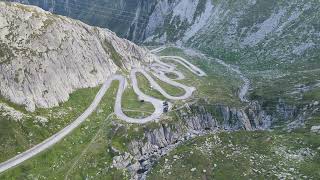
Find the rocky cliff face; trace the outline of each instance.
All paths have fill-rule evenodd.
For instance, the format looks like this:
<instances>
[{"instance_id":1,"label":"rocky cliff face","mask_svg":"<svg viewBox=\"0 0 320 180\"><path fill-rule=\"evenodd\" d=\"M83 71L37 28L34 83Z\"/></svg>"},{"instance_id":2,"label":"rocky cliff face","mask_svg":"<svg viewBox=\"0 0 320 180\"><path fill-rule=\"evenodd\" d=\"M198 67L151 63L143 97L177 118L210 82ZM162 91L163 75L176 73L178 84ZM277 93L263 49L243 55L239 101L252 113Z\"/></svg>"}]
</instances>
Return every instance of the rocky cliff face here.
<instances>
[{"instance_id":1,"label":"rocky cliff face","mask_svg":"<svg viewBox=\"0 0 320 180\"><path fill-rule=\"evenodd\" d=\"M210 105L201 100L195 104L184 106L186 107L175 112L177 121L163 121L155 127L143 127L144 131L139 138L134 138L128 141L128 148L126 152L121 152L113 148L119 155L113 158L113 166L120 169L127 169L130 173L133 179L145 179L147 174L154 164L159 158L164 156L181 144L196 137L218 132L225 131L232 132L242 130L248 131L263 130L268 130L279 124L279 120L287 122L296 120L284 126L284 130L291 131L304 125L303 122L315 113L314 108L319 108L317 103L306 106L303 111L279 101L279 110L268 112L256 101L251 102L246 108L237 108L220 105ZM317 133L317 125L312 129ZM116 123L116 127L123 126Z\"/></svg>"},{"instance_id":2,"label":"rocky cliff face","mask_svg":"<svg viewBox=\"0 0 320 180\"><path fill-rule=\"evenodd\" d=\"M309 60L311 65L315 64L315 58L319 56L318 52L320 39L319 32L319 16L318 12L320 7L318 1L279 1L271 0L267 1L261 0L227 1L197 0L167 0L155 1L143 0L125 1L101 0L87 1L54 0L50 1L44 0L14 0L16 1L36 5L59 14L67 15L72 17L97 26L109 28L124 37L137 42L155 42L166 43L170 42L190 46L210 53L217 57L221 57L223 60L230 59L238 63L242 63L248 66L256 61L260 61L267 64L267 66L258 66L263 70L270 68L286 68L285 65L299 61L303 58L305 61ZM272 72L274 76L281 76L281 72L276 71ZM254 64L253 69L256 68Z\"/></svg>"},{"instance_id":3,"label":"rocky cliff face","mask_svg":"<svg viewBox=\"0 0 320 180\"><path fill-rule=\"evenodd\" d=\"M0 77L1 81L0 86L0 92L2 96L17 104L25 105L29 111L33 111L37 107L46 108L56 106L61 102L67 101L70 93L79 88L94 87L104 82L108 76L118 71L130 69L131 67L152 61L155 57L147 51L126 40L119 38L112 32L108 30L89 26L79 21L69 19L65 17L53 15L39 8L12 3L8 3L0 2Z\"/></svg>"},{"instance_id":4,"label":"rocky cliff face","mask_svg":"<svg viewBox=\"0 0 320 180\"><path fill-rule=\"evenodd\" d=\"M120 36L132 40L136 42L140 42L144 40L145 36L145 29L148 23L149 19L149 15L152 13L157 2L156 0L135 0L131 1L123 0L83 0L81 1L73 0L10 0L13 1L31 5L35 5L40 7L48 11L58 14L68 16L75 19L78 19L90 25L92 25L110 29L115 32Z\"/></svg>"},{"instance_id":5,"label":"rocky cliff face","mask_svg":"<svg viewBox=\"0 0 320 180\"><path fill-rule=\"evenodd\" d=\"M39 6L47 10L81 20L90 24L109 28L123 36L135 41L140 42L144 41L148 42L153 41L165 43L166 42L176 42L190 45L198 48L216 51L226 49L230 50L241 49L259 48L263 44L268 45L268 55L273 57L282 54L281 58L287 58L287 55L301 56L318 48L319 40L319 16L318 12L319 8L317 1L279 1L271 0L267 1L261 0L227 1L197 0L162 0L158 1L152 0L117 1L111 0L76 1L72 0L11 0L15 1Z\"/></svg>"},{"instance_id":6,"label":"rocky cliff face","mask_svg":"<svg viewBox=\"0 0 320 180\"><path fill-rule=\"evenodd\" d=\"M269 109L269 113L281 121L293 120L304 111L300 108L319 100L319 95L314 91L319 91L318 80L319 74L320 40L319 3L315 1L281 1L267 0L222 1L200 0L187 1L181 0L174 1L161 1L156 5L148 25L146 42L173 43L184 46L188 46L206 53L210 57L217 57L233 67L234 66L246 76L250 82L249 93L255 96L250 96L251 100L265 103L263 109ZM286 108L281 107L286 103ZM152 16L156 19L152 22Z\"/></svg>"},{"instance_id":7,"label":"rocky cliff face","mask_svg":"<svg viewBox=\"0 0 320 180\"><path fill-rule=\"evenodd\" d=\"M253 103L245 109L239 108L231 108L227 106L219 105L213 106L209 104L198 103L186 107L176 112L177 121L171 122L162 122L156 127L144 127L144 133L140 138L129 141L127 152L116 152L120 155L113 158L113 166L120 169L126 168L131 174L133 179L145 179L146 175L152 166L158 159L166 154L180 144L197 136L213 133L220 131L230 131L245 130L249 131L258 130L265 130L270 128L273 121L272 117L262 110L258 103ZM115 126L123 126L119 124Z\"/></svg>"},{"instance_id":8,"label":"rocky cliff face","mask_svg":"<svg viewBox=\"0 0 320 180\"><path fill-rule=\"evenodd\" d=\"M316 1L278 1L270 0L266 1L262 0L226 1L196 0L185 0L165 1L159 2L150 16L146 30L146 38L145 42L155 42L166 43L171 42L185 46L193 47L230 63L235 64L248 71L264 71L265 76L281 77L285 75L287 71L295 70L304 71L310 69L319 68L319 63L316 62L319 56L320 33L320 24L318 20L320 17L318 12L320 7Z\"/></svg>"},{"instance_id":9,"label":"rocky cliff face","mask_svg":"<svg viewBox=\"0 0 320 180\"><path fill-rule=\"evenodd\" d=\"M118 1L110 0L97 0L89 1L87 0L79 2L74 0L12 0L12 1L39 6L44 9L58 14L69 16L76 19L79 19L89 24L108 28L129 39L138 42L142 42L146 39L151 40L155 40L159 42L176 41L184 35L183 41L186 41L193 36L204 27L214 11L214 6L210 0L163 0L159 1L153 0L142 0L126 1L122 0Z\"/></svg>"},{"instance_id":10,"label":"rocky cliff face","mask_svg":"<svg viewBox=\"0 0 320 180\"><path fill-rule=\"evenodd\" d=\"M319 14L315 12L319 11L319 4L315 1L277 1L271 0L267 1L259 0L229 1L193 0L178 0L172 1L164 0L158 2L149 18L147 29L147 41L152 40L160 42L179 42L201 48L218 50L222 48L238 49L247 48L253 48L263 44L267 45L272 44L268 50L280 49L272 54L269 54L275 56L279 53L283 53L281 57L284 57L289 54L297 55L301 55L318 47L319 37L319 21L318 23ZM285 37L289 37L299 35L299 38L293 39L283 39ZM288 48L280 48L280 44ZM285 41L279 41L280 38Z\"/></svg>"}]
</instances>

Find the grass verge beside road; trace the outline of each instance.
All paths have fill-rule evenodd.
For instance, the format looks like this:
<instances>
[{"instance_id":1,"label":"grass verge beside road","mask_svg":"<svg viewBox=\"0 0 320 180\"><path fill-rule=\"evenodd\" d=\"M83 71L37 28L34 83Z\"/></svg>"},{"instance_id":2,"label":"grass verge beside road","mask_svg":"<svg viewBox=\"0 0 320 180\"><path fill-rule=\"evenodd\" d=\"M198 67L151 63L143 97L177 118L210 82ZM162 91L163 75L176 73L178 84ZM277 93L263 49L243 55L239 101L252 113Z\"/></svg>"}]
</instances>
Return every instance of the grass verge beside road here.
<instances>
[{"instance_id":1,"label":"grass verge beside road","mask_svg":"<svg viewBox=\"0 0 320 180\"><path fill-rule=\"evenodd\" d=\"M0 179L39 179L43 178L52 179L64 179L67 171L71 179L84 179L88 178L101 179L111 179L118 178L122 179L127 176L125 172L116 170L111 168L113 153L106 151L111 143L108 138L103 138L109 133L103 133L98 131L102 128L103 132L111 126L112 119L108 119L106 123L106 118L113 112L114 100L115 95L118 88L118 82L113 82L107 93L105 95L96 111L78 128L70 135L50 149L14 168L7 171L0 175ZM93 166L97 166L97 164L93 164L93 162L83 161L82 158L87 159L87 154L96 153L95 162L105 164L106 168L100 165L101 169L93 168ZM73 166L75 161L79 161L76 167ZM81 167L87 167L85 171L81 171ZM82 154L85 149L87 149L85 155ZM97 143L102 141L104 139L103 144ZM72 166L71 172L68 172Z\"/></svg>"}]
</instances>

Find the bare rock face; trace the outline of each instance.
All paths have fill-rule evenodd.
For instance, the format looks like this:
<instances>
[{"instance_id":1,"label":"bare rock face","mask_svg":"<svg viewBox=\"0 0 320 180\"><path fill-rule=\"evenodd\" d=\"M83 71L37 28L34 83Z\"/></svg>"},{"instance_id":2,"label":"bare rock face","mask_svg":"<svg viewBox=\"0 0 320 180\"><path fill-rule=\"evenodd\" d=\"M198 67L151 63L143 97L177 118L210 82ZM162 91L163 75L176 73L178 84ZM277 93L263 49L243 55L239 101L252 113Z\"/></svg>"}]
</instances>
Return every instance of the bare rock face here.
<instances>
[{"instance_id":1,"label":"bare rock face","mask_svg":"<svg viewBox=\"0 0 320 180\"><path fill-rule=\"evenodd\" d=\"M311 128L311 132L320 134L320 125L318 126L312 126Z\"/></svg>"},{"instance_id":2,"label":"bare rock face","mask_svg":"<svg viewBox=\"0 0 320 180\"><path fill-rule=\"evenodd\" d=\"M3 116L7 116L11 118L10 119L17 121L21 121L25 115L26 114L21 113L23 112L18 111L4 103L0 103L0 112Z\"/></svg>"},{"instance_id":3,"label":"bare rock face","mask_svg":"<svg viewBox=\"0 0 320 180\"><path fill-rule=\"evenodd\" d=\"M21 5L22 4L0 2L0 95L16 104L25 105L27 110L34 111L36 107L41 108L47 108L57 106L62 102L68 101L70 93L77 89L81 88L94 87L104 82L110 75L120 71L128 70L133 66L138 66L153 61L155 57L146 50L126 40L119 38L112 32L108 30L89 26L79 21L60 16L56 16L37 7Z\"/></svg>"},{"instance_id":4,"label":"bare rock face","mask_svg":"<svg viewBox=\"0 0 320 180\"><path fill-rule=\"evenodd\" d=\"M195 137L223 131L233 131L244 130L249 131L262 130L266 130L270 128L273 120L271 116L267 114L257 102L253 102L245 109L234 108L222 105L214 106L207 106L202 103L190 105L183 109L177 110L176 114L179 120L177 121L167 123L165 122L160 123L159 126L153 127L144 127L143 138L131 139L128 144L128 152L114 151L120 154L113 158L113 167L120 169L127 169L131 176L131 179L145 180L147 174L154 164L161 158L182 143ZM115 129L123 125L119 124L115 124Z\"/></svg>"}]
</instances>

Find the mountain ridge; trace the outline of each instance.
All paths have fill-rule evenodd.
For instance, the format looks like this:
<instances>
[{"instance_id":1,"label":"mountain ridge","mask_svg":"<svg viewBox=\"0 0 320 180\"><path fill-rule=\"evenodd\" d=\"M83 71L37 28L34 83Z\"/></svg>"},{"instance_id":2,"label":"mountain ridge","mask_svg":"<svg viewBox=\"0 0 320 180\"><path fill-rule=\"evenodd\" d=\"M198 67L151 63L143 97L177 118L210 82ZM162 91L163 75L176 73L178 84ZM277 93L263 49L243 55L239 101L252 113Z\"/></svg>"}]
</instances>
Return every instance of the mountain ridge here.
<instances>
[{"instance_id":1,"label":"mountain ridge","mask_svg":"<svg viewBox=\"0 0 320 180\"><path fill-rule=\"evenodd\" d=\"M17 104L25 105L29 111L34 111L36 107L41 108L45 108L57 106L61 103L69 100L69 94L76 89L96 86L103 83L107 77L119 71L131 69L132 66L140 66L144 63L152 62L156 57L147 50L140 47L126 40L119 38L111 31L95 27L91 27L79 21L72 20L65 17L53 15L38 8L21 5L20 4L0 2L0 15L1 23L0 40L4 56L1 57L0 66L1 72L0 77L2 80L0 86L1 95L5 98Z\"/></svg>"}]
</instances>

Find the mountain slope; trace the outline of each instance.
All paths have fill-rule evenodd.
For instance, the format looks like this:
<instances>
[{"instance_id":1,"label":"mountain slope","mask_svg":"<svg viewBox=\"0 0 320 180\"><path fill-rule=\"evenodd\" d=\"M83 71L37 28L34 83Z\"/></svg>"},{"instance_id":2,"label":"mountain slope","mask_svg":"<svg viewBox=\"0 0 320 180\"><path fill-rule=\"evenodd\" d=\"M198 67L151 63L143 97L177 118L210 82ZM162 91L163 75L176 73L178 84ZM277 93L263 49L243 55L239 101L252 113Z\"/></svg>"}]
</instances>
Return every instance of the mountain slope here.
<instances>
[{"instance_id":1,"label":"mountain slope","mask_svg":"<svg viewBox=\"0 0 320 180\"><path fill-rule=\"evenodd\" d=\"M163 3L163 6L157 5L151 17L157 17L164 20L155 28L154 33L146 39L146 43L172 43L197 49L211 57L218 58L233 66L237 66L251 81L250 100L258 100L263 108L280 120L296 120L301 118L300 114L311 115L303 109L315 110L319 107L310 108L319 101L319 93L315 93L320 90L319 82L320 68L320 24L319 3L315 1L278 1L270 0L218 1L204 0L194 1L178 0L173 3ZM157 13L163 11L167 13Z\"/></svg>"},{"instance_id":2,"label":"mountain slope","mask_svg":"<svg viewBox=\"0 0 320 180\"><path fill-rule=\"evenodd\" d=\"M17 104L25 105L29 111L34 111L35 107L41 107L46 108L56 106L60 103L68 100L70 93L79 88L94 87L102 83L110 75L118 71L129 69L134 66L152 61L154 57L147 51L126 40L118 38L115 34L108 30L89 26L77 21L60 16L53 15L38 8L26 6L18 4L0 2L0 40L1 48L0 67L1 71L0 76L1 81L0 88L0 92L2 96Z\"/></svg>"},{"instance_id":3,"label":"mountain slope","mask_svg":"<svg viewBox=\"0 0 320 180\"><path fill-rule=\"evenodd\" d=\"M131 1L131 6L123 1L111 2L104 4L104 0L95 0L92 4L62 0L58 1L29 0L24 2L51 9L55 12L64 14L67 9L71 16L86 21L85 15L91 17L91 21L94 25L99 18L107 15L112 9L113 17L119 21L112 25L107 23L111 20L106 17L103 25L111 28L122 35L137 42L143 42L147 44L165 44L170 43L193 48L205 53L210 57L218 58L233 66L237 66L250 81L250 88L249 99L258 100L264 110L281 120L293 120L300 119L300 115L307 114L304 109L319 101L320 79L320 65L319 61L320 57L320 28L319 15L320 6L317 1L297 0L289 1L259 0L229 1L211 0L172 0L150 1L139 0ZM118 16L119 12L131 14L122 16ZM81 11L83 16L73 16ZM89 14L96 14L94 18ZM307 110L312 111L318 107ZM103 8L108 10L102 11Z\"/></svg>"},{"instance_id":4,"label":"mountain slope","mask_svg":"<svg viewBox=\"0 0 320 180\"><path fill-rule=\"evenodd\" d=\"M319 30L319 3L315 1L275 1L271 0L265 1L260 0L230 1L221 1L199 0L190 1L184 0L177 0L170 4L163 1L159 2L150 18L157 17L161 20L156 27L154 33L150 32L147 41L166 42L171 42L190 46L219 55L223 53L233 55L238 55L238 60L242 55L251 56L255 56L255 60L251 57L245 61L252 64L255 61L261 61L273 59L290 62L302 57L315 57L320 41ZM154 26L155 22L149 21L148 27ZM260 67L265 69L270 67Z\"/></svg>"},{"instance_id":5,"label":"mountain slope","mask_svg":"<svg viewBox=\"0 0 320 180\"><path fill-rule=\"evenodd\" d=\"M70 0L53 0L49 1L45 0L10 0L13 1L18 2L26 4L39 6L45 10L58 14L68 16L75 19L78 19L88 24L101 27L105 27L115 32L121 37L125 37L136 42L140 42L144 40L145 36L144 31L148 23L149 15L152 13L157 2L156 0L135 0L131 1L123 0L84 0L80 1Z\"/></svg>"},{"instance_id":6,"label":"mountain slope","mask_svg":"<svg viewBox=\"0 0 320 180\"><path fill-rule=\"evenodd\" d=\"M69 0L29 0L25 2L48 8L57 13L62 12L85 21L90 21L94 24L101 21L104 26L109 26L122 35L131 35L126 37L139 41L147 39L146 43L172 43L197 49L208 54L203 56L190 49L166 48L160 54L185 56L208 73L208 77L202 80L191 78L186 83L199 85L199 93L195 94L195 102L187 101L186 106L171 112L159 122L138 126L120 122L111 115L114 95L118 86L114 83L112 91L105 98L96 112L81 127L50 151L41 155L3 175L3 179L38 177L65 179L72 177L80 179L88 178L95 179L124 179L125 173L120 171L126 169L136 177L143 177L155 165L148 178L153 179L183 177L187 179L212 178L255 178L259 177L312 179L318 177L320 146L319 136L311 127L319 127L320 72L319 68L319 3L315 1L299 1L249 0L238 1L202 0L160 0L156 2L141 0L130 1L92 0L92 4ZM50 108L46 110L50 113L42 115L49 120L32 123L34 116L38 116L38 110L22 123L3 120L2 125L2 152L12 154L22 151L19 146L25 147L30 146L31 139L34 143L41 141L37 137L53 127L64 127L74 117L58 117L63 110L70 109L81 113L81 109L62 105L54 114ZM133 65L137 65L140 61L123 60L121 65L117 60L122 51L118 51L118 42L113 45L115 52L110 45L102 45L109 55L102 55L115 70L129 69ZM250 103L238 103L237 93L243 81L239 78L239 74L250 79ZM101 9L114 8L116 13L122 10L134 12L147 6L147 14L142 13L135 16L121 18L117 13L113 15L119 19L103 18L111 11L102 13ZM81 93L70 99L71 105L80 104L85 107L84 102L92 99L97 92ZM86 28L90 37L97 43L90 44L100 50L99 44L105 39L100 36L103 30L97 28L98 33L92 28ZM146 24L133 25L136 19L146 15L148 20ZM232 132L237 131L271 128L269 132ZM87 60L70 67L78 71ZM170 148L174 148L183 142L187 142L164 157ZM3 117L12 110L3 105ZM196 136L214 132L218 134L197 138ZM78 37L82 32L81 27L76 34L65 35ZM65 45L72 49L76 43L70 42ZM10 51L2 51L6 57L11 57ZM75 54L87 53L86 47ZM77 27L83 24L76 21L68 20L75 23ZM91 62L85 63L84 68L91 67ZM233 73L227 66L242 73ZM28 130L26 122L32 125ZM96 52L94 48L90 48L90 52ZM148 57L141 62L149 62ZM226 66L222 66L219 62L225 62ZM238 167L243 167L238 171L233 170ZM147 83L144 89L151 88ZM18 116L19 112L9 113ZM233 131L219 134L220 131ZM224 60L218 62L214 57ZM17 136L15 132L23 132ZM124 19L129 23L123 24ZM80 71L86 75L87 71Z\"/></svg>"}]
</instances>

